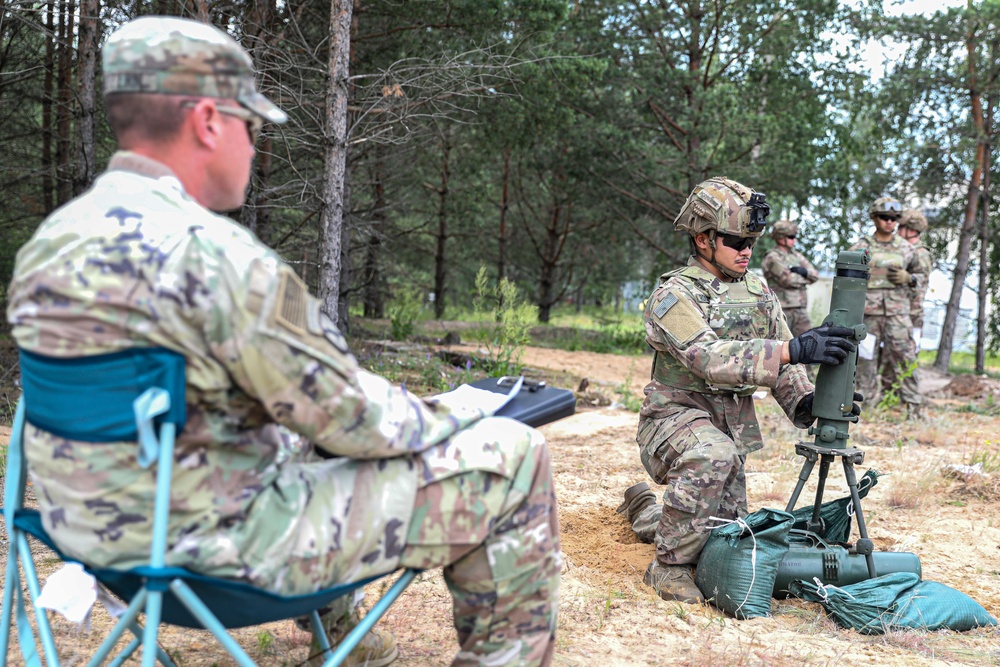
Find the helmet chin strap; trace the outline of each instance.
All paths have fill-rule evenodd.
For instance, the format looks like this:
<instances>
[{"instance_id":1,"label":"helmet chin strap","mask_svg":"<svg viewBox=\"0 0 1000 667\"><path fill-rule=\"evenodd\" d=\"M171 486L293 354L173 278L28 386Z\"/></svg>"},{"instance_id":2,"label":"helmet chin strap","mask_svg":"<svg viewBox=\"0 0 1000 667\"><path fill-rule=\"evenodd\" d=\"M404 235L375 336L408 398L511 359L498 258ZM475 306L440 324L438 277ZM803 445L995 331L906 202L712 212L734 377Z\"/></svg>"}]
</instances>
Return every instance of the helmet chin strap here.
<instances>
[{"instance_id":1,"label":"helmet chin strap","mask_svg":"<svg viewBox=\"0 0 1000 667\"><path fill-rule=\"evenodd\" d=\"M709 245L712 250L711 257L705 257L699 253L699 256L703 258L720 271L724 275L735 281L744 280L746 273L746 269L742 272L737 272L721 265L715 260L716 246L716 232L713 230L708 232L709 241Z\"/></svg>"}]
</instances>

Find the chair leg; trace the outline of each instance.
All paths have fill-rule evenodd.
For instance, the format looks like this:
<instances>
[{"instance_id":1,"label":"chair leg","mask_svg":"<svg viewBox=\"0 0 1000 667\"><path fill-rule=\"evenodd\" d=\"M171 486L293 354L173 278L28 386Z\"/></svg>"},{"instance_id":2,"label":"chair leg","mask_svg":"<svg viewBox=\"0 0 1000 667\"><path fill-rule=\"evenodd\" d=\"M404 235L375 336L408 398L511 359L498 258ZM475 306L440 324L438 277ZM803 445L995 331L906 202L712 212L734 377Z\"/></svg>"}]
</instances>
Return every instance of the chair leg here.
<instances>
[{"instance_id":1,"label":"chair leg","mask_svg":"<svg viewBox=\"0 0 1000 667\"><path fill-rule=\"evenodd\" d=\"M178 599L202 625L206 629L211 632L216 639L227 651L240 667L257 667L256 663L248 655L233 639L218 619L184 581L175 578L170 584L171 590Z\"/></svg>"},{"instance_id":2,"label":"chair leg","mask_svg":"<svg viewBox=\"0 0 1000 667\"><path fill-rule=\"evenodd\" d=\"M385 594L379 600L360 622L340 643L330 658L323 663L323 667L337 667L360 642L418 574L418 570L406 569Z\"/></svg>"},{"instance_id":3,"label":"chair leg","mask_svg":"<svg viewBox=\"0 0 1000 667\"><path fill-rule=\"evenodd\" d=\"M104 640L93 657L88 663L88 667L97 667L102 664L126 629L134 626L136 618L144 606L147 598L147 593L146 589L141 589L133 598L128 607L111 631Z\"/></svg>"},{"instance_id":4,"label":"chair leg","mask_svg":"<svg viewBox=\"0 0 1000 667\"><path fill-rule=\"evenodd\" d=\"M146 607L146 618L142 638L143 648L142 667L155 667L158 631L161 619L163 596L163 591L149 591Z\"/></svg>"},{"instance_id":5,"label":"chair leg","mask_svg":"<svg viewBox=\"0 0 1000 667\"><path fill-rule=\"evenodd\" d=\"M16 541L11 541L9 545L2 605L2 613L0 613L0 660L6 661L8 653L10 630L13 616L12 611L14 599L14 587L20 587L20 579L18 569L18 559Z\"/></svg>"},{"instance_id":6,"label":"chair leg","mask_svg":"<svg viewBox=\"0 0 1000 667\"><path fill-rule=\"evenodd\" d=\"M315 609L309 615L310 623L314 637L317 643L320 648L325 659L331 659L332 653L328 635L322 623L320 615Z\"/></svg>"},{"instance_id":7,"label":"chair leg","mask_svg":"<svg viewBox=\"0 0 1000 667\"><path fill-rule=\"evenodd\" d=\"M40 638L46 657L46 661L50 666L58 667L59 663L53 635L46 610L38 607L36 603L41 594L41 589L26 536L23 532L16 532L18 546L17 550L20 556L30 597L31 604L34 611Z\"/></svg>"}]
</instances>

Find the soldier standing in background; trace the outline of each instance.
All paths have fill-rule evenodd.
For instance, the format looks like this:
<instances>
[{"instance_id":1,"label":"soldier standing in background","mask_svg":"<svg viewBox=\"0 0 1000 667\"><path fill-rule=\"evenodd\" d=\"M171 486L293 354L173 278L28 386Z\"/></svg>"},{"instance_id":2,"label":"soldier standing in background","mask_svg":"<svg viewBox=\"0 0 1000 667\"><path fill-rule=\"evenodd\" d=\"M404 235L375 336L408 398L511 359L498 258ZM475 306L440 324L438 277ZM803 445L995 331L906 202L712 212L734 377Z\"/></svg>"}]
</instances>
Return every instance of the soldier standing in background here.
<instances>
[{"instance_id":1,"label":"soldier standing in background","mask_svg":"<svg viewBox=\"0 0 1000 667\"><path fill-rule=\"evenodd\" d=\"M776 295L781 306L789 329L793 336L799 335L811 328L808 310L808 300L806 287L818 280L818 273L811 263L800 253L794 249L798 228L796 224L787 220L780 220L774 226L771 233L776 245L762 259L762 271L767 284Z\"/></svg>"},{"instance_id":2,"label":"soldier standing in background","mask_svg":"<svg viewBox=\"0 0 1000 667\"><path fill-rule=\"evenodd\" d=\"M859 349L857 375L857 388L873 404L877 403L882 393L897 385L900 400L906 404L908 418L917 419L922 418L921 399L914 373L908 369L916 367L916 346L913 340L910 313L912 290L927 279L911 245L894 233L903 209L898 201L889 197L882 197L874 201L869 210L875 229L873 233L854 244L851 249L867 248L871 254L871 271L866 300L864 322L868 331L868 337Z\"/></svg>"},{"instance_id":3,"label":"soldier standing in background","mask_svg":"<svg viewBox=\"0 0 1000 667\"><path fill-rule=\"evenodd\" d=\"M747 270L754 245L764 229L769 209L763 195L733 181L718 176L696 186L673 224L675 230L690 235L692 255L686 266L664 274L645 307L646 340L655 350L650 383L645 388L646 398L640 412L637 438L642 464L656 483L666 485L662 507L645 481L629 488L618 512L626 516L639 540L656 545L657 553L643 578L663 599L697 603L704 600L692 572L717 518L733 519L747 513L744 462L747 454L763 447L752 396L759 384L771 388L774 398L797 427L806 429L812 422L813 387L800 364L841 363L853 348L850 328L820 327L791 338L774 293Z\"/></svg>"},{"instance_id":4,"label":"soldier standing in background","mask_svg":"<svg viewBox=\"0 0 1000 667\"><path fill-rule=\"evenodd\" d=\"M187 423L177 437L166 565L247 582L283 595L298 595L402 568L442 568L453 601L459 651L453 664L546 665L552 661L561 555L549 452L539 432L509 419L485 418L480 410L419 398L360 368L341 334L291 267L247 230L218 212L240 207L250 178L256 135L264 121L283 122L286 114L256 90L251 58L229 35L209 25L176 18L142 17L111 34L102 52L108 116L120 148L91 189L51 215L18 253L7 313L20 349L61 359L100 355L136 347L164 347L186 357ZM137 466L134 441L95 446L31 428L25 430L25 453L46 530L66 555L98 567L129 568L148 559L156 475ZM374 631L350 664L385 665L398 655L391 634ZM314 447L334 457L320 459Z\"/></svg>"},{"instance_id":5,"label":"soldier standing in background","mask_svg":"<svg viewBox=\"0 0 1000 667\"><path fill-rule=\"evenodd\" d=\"M921 241L922 234L926 231L928 224L927 219L919 209L908 209L903 211L899 223L897 234L912 245L916 260L921 269L918 274L918 282L911 290L910 313L911 322L914 332L914 340L918 348L923 326L923 304L929 285L929 278L933 268L933 261L930 251Z\"/></svg>"}]
</instances>

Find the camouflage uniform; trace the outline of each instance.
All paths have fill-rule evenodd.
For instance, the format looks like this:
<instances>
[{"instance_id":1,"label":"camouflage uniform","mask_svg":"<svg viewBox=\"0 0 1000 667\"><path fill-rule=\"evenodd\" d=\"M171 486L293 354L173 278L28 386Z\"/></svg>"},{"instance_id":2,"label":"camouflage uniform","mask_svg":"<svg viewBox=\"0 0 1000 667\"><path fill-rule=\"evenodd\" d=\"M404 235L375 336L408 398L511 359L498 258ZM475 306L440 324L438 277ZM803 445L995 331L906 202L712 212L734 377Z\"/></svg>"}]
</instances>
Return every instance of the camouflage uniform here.
<instances>
[{"instance_id":1,"label":"camouflage uniform","mask_svg":"<svg viewBox=\"0 0 1000 667\"><path fill-rule=\"evenodd\" d=\"M859 354L857 372L857 390L865 396L866 404L873 405L878 402L881 390L888 390L899 380L900 372L916 362L916 347L911 334L912 327L910 318L911 288L905 285L895 285L888 278L888 269L892 266L901 267L917 278L917 286L926 281L926 275L916 259L911 245L897 235L893 235L891 241L885 243L877 241L874 234L865 237L852 246L851 250L866 248L871 252L871 272L866 299L864 321L870 336L874 336L876 348L873 359L863 359ZM914 374L910 373L901 383L899 390L900 399L908 405L919 405L922 401Z\"/></svg>"},{"instance_id":2,"label":"camouflage uniform","mask_svg":"<svg viewBox=\"0 0 1000 667\"><path fill-rule=\"evenodd\" d=\"M441 567L455 602L454 619L462 648L454 664L548 664L553 648L561 558L549 453L539 433L519 423L420 399L359 368L344 339L291 268L243 227L200 206L167 166L138 154L120 151L89 191L51 215L19 253L9 293L8 317L19 347L45 355L70 358L156 345L186 356L187 422L176 443L166 564L247 582L283 594L299 594L403 567ZM131 567L148 556L156 472L138 467L134 442L96 444L71 441L29 427L24 445L45 528L64 552L96 566ZM263 104L245 91L246 106ZM336 457L318 458L314 446Z\"/></svg>"},{"instance_id":3,"label":"camouflage uniform","mask_svg":"<svg viewBox=\"0 0 1000 667\"><path fill-rule=\"evenodd\" d=\"M924 318L923 305L929 286L928 281L933 268L933 259L930 251L920 240L911 245L916 263L920 268L917 285L910 289L911 296L910 303L910 315L912 326L922 330Z\"/></svg>"},{"instance_id":4,"label":"camouflage uniform","mask_svg":"<svg viewBox=\"0 0 1000 667\"><path fill-rule=\"evenodd\" d=\"M752 396L758 385L770 387L777 402L801 429L813 421L812 415L797 415L798 402L813 389L800 365L779 365L782 342L791 338L774 293L751 273L742 281L726 282L716 278L692 258L686 267L663 275L645 310L646 339L655 351L651 381L645 388L646 399L640 413L637 440L643 465L656 483L667 485L663 505L649 504L633 520L633 530L642 541L656 543L658 560L666 565L695 563L715 523L711 517L731 519L747 513L744 463L746 455L763 447Z\"/></svg>"},{"instance_id":5,"label":"camouflage uniform","mask_svg":"<svg viewBox=\"0 0 1000 667\"><path fill-rule=\"evenodd\" d=\"M778 298L789 329L793 336L800 335L812 327L809 316L806 286L818 281L818 273L811 263L798 251L776 246L765 255L762 261L762 271L768 285ZM802 276L789 270L792 267L804 267L808 276Z\"/></svg>"}]
</instances>

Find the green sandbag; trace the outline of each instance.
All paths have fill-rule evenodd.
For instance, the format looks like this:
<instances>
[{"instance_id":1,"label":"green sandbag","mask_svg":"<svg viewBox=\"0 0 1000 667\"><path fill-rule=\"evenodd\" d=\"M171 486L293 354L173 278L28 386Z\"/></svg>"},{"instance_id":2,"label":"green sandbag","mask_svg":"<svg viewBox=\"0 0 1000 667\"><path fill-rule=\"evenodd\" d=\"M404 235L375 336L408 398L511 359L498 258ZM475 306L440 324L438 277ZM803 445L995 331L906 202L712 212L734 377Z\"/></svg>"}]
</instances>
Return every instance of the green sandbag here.
<instances>
[{"instance_id":1,"label":"green sandbag","mask_svg":"<svg viewBox=\"0 0 1000 667\"><path fill-rule=\"evenodd\" d=\"M863 634L882 634L889 630L903 628L927 630L949 629L956 631L964 631L986 626L996 626L997 622L981 605L964 593L937 582L920 580L916 574L909 572L899 572L845 586L840 588L797 580L788 585L790 592L797 597L822 604L828 613L842 627L854 629Z\"/></svg>"},{"instance_id":2,"label":"green sandbag","mask_svg":"<svg viewBox=\"0 0 1000 667\"><path fill-rule=\"evenodd\" d=\"M744 619L770 615L772 593L779 563L789 549L788 534L793 522L793 516L783 511L765 508L748 515L739 522L730 523L713 530L699 559L696 572L696 583L703 594L712 604L731 616Z\"/></svg>"},{"instance_id":3,"label":"green sandbag","mask_svg":"<svg viewBox=\"0 0 1000 667\"><path fill-rule=\"evenodd\" d=\"M852 515L848 510L852 500L850 496L837 499L821 504L820 515L825 525L825 530L821 532L813 531L825 541L831 543L845 543L850 540ZM794 517L794 529L807 530L807 523L812 517L813 504L796 509L791 513ZM869 469L858 481L858 489L860 498L865 498L870 490L877 482L879 472Z\"/></svg>"}]
</instances>

